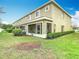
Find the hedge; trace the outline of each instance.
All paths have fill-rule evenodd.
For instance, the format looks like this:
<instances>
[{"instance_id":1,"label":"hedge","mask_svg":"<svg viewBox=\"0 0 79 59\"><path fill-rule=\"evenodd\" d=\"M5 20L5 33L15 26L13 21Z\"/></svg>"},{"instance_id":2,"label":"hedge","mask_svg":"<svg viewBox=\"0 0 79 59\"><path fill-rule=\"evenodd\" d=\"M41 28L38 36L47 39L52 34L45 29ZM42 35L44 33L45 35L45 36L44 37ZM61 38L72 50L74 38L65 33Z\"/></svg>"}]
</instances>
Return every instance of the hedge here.
<instances>
[{"instance_id":1,"label":"hedge","mask_svg":"<svg viewBox=\"0 0 79 59\"><path fill-rule=\"evenodd\" d=\"M49 33L47 34L47 38L52 39L52 38L56 38L67 34L73 33L75 31L65 31L67 32L63 32L53 33Z\"/></svg>"}]
</instances>

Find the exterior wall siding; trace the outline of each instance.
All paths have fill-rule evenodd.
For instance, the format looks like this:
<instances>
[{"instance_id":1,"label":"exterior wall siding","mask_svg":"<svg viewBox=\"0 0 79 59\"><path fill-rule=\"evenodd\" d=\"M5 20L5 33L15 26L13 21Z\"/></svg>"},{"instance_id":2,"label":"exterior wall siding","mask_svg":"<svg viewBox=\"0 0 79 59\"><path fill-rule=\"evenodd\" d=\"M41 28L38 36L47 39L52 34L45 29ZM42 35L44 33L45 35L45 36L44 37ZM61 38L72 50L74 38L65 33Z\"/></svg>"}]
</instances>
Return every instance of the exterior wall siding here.
<instances>
[{"instance_id":1,"label":"exterior wall siding","mask_svg":"<svg viewBox=\"0 0 79 59\"><path fill-rule=\"evenodd\" d=\"M68 31L72 30L71 23L71 17L69 16L65 13L58 7L54 4L52 4L52 18L55 25L56 23L56 32L61 32L61 26L64 25L64 31ZM53 27L52 26L52 28L53 28Z\"/></svg>"}]
</instances>

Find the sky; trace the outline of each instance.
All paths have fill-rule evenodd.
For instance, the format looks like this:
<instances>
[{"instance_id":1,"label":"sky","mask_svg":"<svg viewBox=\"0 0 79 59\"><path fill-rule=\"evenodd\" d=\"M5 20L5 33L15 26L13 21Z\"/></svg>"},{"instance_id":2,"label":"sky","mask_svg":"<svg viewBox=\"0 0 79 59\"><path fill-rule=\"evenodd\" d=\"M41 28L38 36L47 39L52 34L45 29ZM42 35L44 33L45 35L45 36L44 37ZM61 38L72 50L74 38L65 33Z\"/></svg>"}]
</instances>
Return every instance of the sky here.
<instances>
[{"instance_id":1,"label":"sky","mask_svg":"<svg viewBox=\"0 0 79 59\"><path fill-rule=\"evenodd\" d=\"M29 13L33 10L37 8L45 3L49 1L50 0L0 0L0 7L3 7L3 11L7 12L3 14L0 14L0 17L4 23L12 23L17 20L24 16L25 15ZM72 16L72 20L73 24L77 24L79 27L79 0L54 0L64 9Z\"/></svg>"}]
</instances>

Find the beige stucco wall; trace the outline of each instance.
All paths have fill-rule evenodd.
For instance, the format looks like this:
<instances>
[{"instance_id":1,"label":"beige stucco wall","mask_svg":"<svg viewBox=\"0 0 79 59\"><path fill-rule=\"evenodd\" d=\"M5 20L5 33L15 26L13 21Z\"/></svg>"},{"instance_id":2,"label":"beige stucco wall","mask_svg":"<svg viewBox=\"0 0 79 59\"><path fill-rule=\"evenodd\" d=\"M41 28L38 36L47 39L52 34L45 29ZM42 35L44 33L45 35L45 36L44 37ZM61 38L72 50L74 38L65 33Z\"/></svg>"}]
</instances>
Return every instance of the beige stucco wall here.
<instances>
[{"instance_id":1,"label":"beige stucco wall","mask_svg":"<svg viewBox=\"0 0 79 59\"><path fill-rule=\"evenodd\" d=\"M51 15L53 20L53 24L56 24L56 32L61 32L61 26L64 25L64 31L68 31L72 30L71 23L71 17L64 12L58 7L54 4L52 4L52 13L51 11L52 14ZM53 30L53 27L52 28Z\"/></svg>"}]
</instances>

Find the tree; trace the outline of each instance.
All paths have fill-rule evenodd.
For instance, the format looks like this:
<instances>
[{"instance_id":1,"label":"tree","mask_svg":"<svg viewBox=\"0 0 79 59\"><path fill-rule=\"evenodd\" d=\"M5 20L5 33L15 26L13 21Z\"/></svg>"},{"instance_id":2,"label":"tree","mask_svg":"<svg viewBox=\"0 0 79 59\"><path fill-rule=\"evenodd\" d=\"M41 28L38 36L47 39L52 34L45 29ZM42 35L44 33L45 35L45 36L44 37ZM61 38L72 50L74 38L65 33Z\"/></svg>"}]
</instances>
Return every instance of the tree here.
<instances>
[{"instance_id":1,"label":"tree","mask_svg":"<svg viewBox=\"0 0 79 59\"><path fill-rule=\"evenodd\" d=\"M74 30L78 28L77 25L78 24L75 24L72 26Z\"/></svg>"},{"instance_id":2,"label":"tree","mask_svg":"<svg viewBox=\"0 0 79 59\"><path fill-rule=\"evenodd\" d=\"M13 31L14 27L10 24L3 24L1 27L1 28L10 33Z\"/></svg>"}]
</instances>

